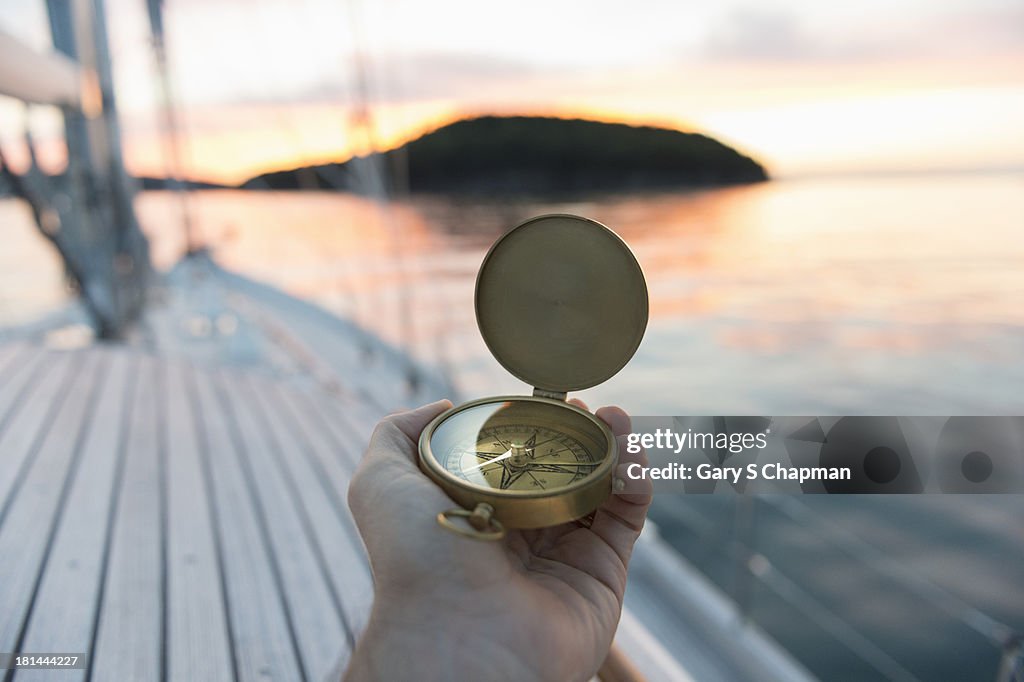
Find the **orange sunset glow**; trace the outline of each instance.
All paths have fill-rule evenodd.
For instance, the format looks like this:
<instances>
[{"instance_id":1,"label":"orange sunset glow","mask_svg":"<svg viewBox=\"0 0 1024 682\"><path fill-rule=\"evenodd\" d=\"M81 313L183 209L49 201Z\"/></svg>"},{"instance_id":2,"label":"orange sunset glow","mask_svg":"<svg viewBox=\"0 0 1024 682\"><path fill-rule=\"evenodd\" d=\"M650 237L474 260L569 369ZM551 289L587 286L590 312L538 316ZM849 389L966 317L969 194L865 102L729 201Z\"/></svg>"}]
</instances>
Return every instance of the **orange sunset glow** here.
<instances>
[{"instance_id":1,"label":"orange sunset glow","mask_svg":"<svg viewBox=\"0 0 1024 682\"><path fill-rule=\"evenodd\" d=\"M1013 168L1024 166L1024 41L1013 28L1023 17L1020 7L1009 2L869 3L853 10L796 0L758 11L742 5L679 7L676 3L648 0L628 7L576 2L554 3L540 20L532 3L492 13L473 4L449 0L426 7L401 0L353 5L314 1L297 6L273 0L250 6L237 0L203 3L183 0L166 4L172 86L183 123L182 176L232 185L265 171L340 160L371 150L388 148L463 116L494 113L577 117L670 127L712 135L761 161L774 176L815 173ZM152 57L148 51L143 3L111 0L109 7L127 165L134 174L162 177L170 172ZM0 9L0 24L44 47L48 41L42 3L18 2ZM58 117L37 112L30 116L45 162L60 166ZM16 129L23 118L19 106L0 101L0 130ZM369 125L354 125L355 111L370 111ZM20 163L17 145L12 145L12 162Z\"/></svg>"}]
</instances>

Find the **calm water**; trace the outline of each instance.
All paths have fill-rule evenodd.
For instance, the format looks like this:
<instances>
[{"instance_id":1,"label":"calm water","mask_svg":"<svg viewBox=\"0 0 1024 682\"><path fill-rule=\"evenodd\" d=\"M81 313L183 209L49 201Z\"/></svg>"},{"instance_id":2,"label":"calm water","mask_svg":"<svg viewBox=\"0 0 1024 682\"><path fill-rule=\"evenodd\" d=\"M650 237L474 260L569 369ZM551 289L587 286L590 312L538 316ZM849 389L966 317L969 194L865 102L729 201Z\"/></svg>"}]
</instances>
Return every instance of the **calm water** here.
<instances>
[{"instance_id":1,"label":"calm water","mask_svg":"<svg viewBox=\"0 0 1024 682\"><path fill-rule=\"evenodd\" d=\"M616 229L634 249L648 276L653 316L644 342L631 364L617 377L585 394L592 403L618 402L634 413L662 414L1024 414L1024 175L967 175L791 181L694 193L600 197L569 202L418 199L385 206L347 195L202 192L189 200L198 233L224 265L311 299L452 370L465 397L528 390L491 360L475 328L472 301L475 272L488 245L507 228L539 212L575 212L593 217ZM760 581L746 589L750 615L818 674L828 679L863 679L879 672L839 634L807 614L818 607L839 617L899 669L921 679L993 679L1000 651L944 605L871 566L872 552L880 552L939 588L939 593L1024 629L1024 542L1018 527L1024 498L799 498L803 515L759 501L755 535L748 538L774 571L803 589L802 603L784 599ZM66 301L59 264L16 201L0 200L0 325L23 321ZM653 512L666 538L726 591L734 590L735 565L728 552L738 510L733 498L678 498L660 497ZM166 193L146 193L137 204L159 267L170 267L183 250L179 200ZM866 552L842 540L852 536L876 549Z\"/></svg>"},{"instance_id":2,"label":"calm water","mask_svg":"<svg viewBox=\"0 0 1024 682\"><path fill-rule=\"evenodd\" d=\"M204 192L193 195L190 208L200 233L223 264L315 300L339 314L353 317L428 361L449 365L466 396L501 390L525 391L490 358L475 328L472 303L474 277L482 255L494 238L523 218L542 212L567 211L592 216L617 230L633 248L648 275L653 315L644 343L625 372L585 396L595 402L619 402L635 413L893 414L1024 413L1024 258L1024 174L790 181L693 193L601 197L573 202L533 201L501 202L418 199L385 207L348 195ZM6 231L0 261L0 323L21 320L64 299L58 264L28 224L28 214L12 200L0 201L0 222ZM138 199L141 219L152 237L157 264L168 268L183 248L177 197L149 192Z\"/></svg>"}]
</instances>

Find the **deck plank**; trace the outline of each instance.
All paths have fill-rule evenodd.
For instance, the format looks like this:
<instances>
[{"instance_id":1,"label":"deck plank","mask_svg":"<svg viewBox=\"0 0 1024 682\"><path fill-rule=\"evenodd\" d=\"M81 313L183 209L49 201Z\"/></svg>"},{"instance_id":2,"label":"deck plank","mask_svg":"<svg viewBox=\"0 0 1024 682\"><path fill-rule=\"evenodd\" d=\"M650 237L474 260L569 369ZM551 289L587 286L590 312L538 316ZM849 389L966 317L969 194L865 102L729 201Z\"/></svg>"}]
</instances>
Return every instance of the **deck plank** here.
<instances>
[{"instance_id":1,"label":"deck plank","mask_svg":"<svg viewBox=\"0 0 1024 682\"><path fill-rule=\"evenodd\" d=\"M373 580L365 550L347 503L348 486L356 466L341 451L325 423L305 405L299 391L277 385L267 389L268 393L276 393L284 414L290 422L291 442L302 443L318 480L331 495L335 509L349 544L345 551L350 552L344 576L349 585L343 594L350 595L344 600L349 621L357 635L365 626L373 596ZM324 400L322 396L319 401L335 412L344 409L337 400Z\"/></svg>"},{"instance_id":2,"label":"deck plank","mask_svg":"<svg viewBox=\"0 0 1024 682\"><path fill-rule=\"evenodd\" d=\"M22 680L321 680L344 664L372 604L373 583L362 545L346 503L347 485L375 415L371 405L350 407L339 397L310 386L286 386L264 376L242 372L195 368L124 348L92 348L66 352L4 346L8 380L0 384L0 430L6 405L12 418L0 434L0 494L8 512L0 512L0 650L86 652L89 670L19 671L4 678ZM360 417L334 423L340 412L359 409Z\"/></svg>"},{"instance_id":3,"label":"deck plank","mask_svg":"<svg viewBox=\"0 0 1024 682\"><path fill-rule=\"evenodd\" d=\"M24 626L38 586L42 568L46 563L55 519L65 494L66 483L72 473L87 423L89 408L102 376L99 356L85 355L77 358L82 370L71 376L76 380L65 389L66 400L56 402L59 406L51 420L47 420L45 429L33 456L25 460L27 467L24 478L8 499L7 512L0 527L0 576L4 577L0 589L0 652L18 652Z\"/></svg>"},{"instance_id":4,"label":"deck plank","mask_svg":"<svg viewBox=\"0 0 1024 682\"><path fill-rule=\"evenodd\" d=\"M227 680L234 675L218 555L216 548L207 486L200 457L197 430L185 385L181 365L168 363L165 367L164 393L166 498L166 549L165 562L167 598L166 603L166 679L173 681Z\"/></svg>"},{"instance_id":5,"label":"deck plank","mask_svg":"<svg viewBox=\"0 0 1024 682\"><path fill-rule=\"evenodd\" d=\"M19 353L26 349L18 344L8 343L6 344L0 344L0 381L4 380L4 373L14 364L14 360Z\"/></svg>"},{"instance_id":6,"label":"deck plank","mask_svg":"<svg viewBox=\"0 0 1024 682\"><path fill-rule=\"evenodd\" d=\"M123 451L123 436L132 400L134 358L127 353L102 353L110 358L108 375L101 387L73 480L70 484L69 492L28 624L22 650L30 652L63 652L87 654L91 647L102 579L104 549ZM20 670L15 680L80 680L85 678L86 670Z\"/></svg>"},{"instance_id":7,"label":"deck plank","mask_svg":"<svg viewBox=\"0 0 1024 682\"><path fill-rule=\"evenodd\" d=\"M107 552L107 567L91 660L92 680L156 680L161 678L163 646L161 479L158 455L159 435L157 408L156 362L151 357L140 358L137 374L138 384L128 431L124 462Z\"/></svg>"},{"instance_id":8,"label":"deck plank","mask_svg":"<svg viewBox=\"0 0 1024 682\"><path fill-rule=\"evenodd\" d=\"M311 392L305 395L297 395L298 403L305 403L307 413L316 416L320 422L327 426L326 432L331 436L339 454L353 469L358 466L377 421L385 415L369 406L356 403L347 403L343 404L324 399L324 396Z\"/></svg>"},{"instance_id":9,"label":"deck plank","mask_svg":"<svg viewBox=\"0 0 1024 682\"><path fill-rule=\"evenodd\" d=\"M20 353L16 354L11 360L12 364L6 368L4 373L0 378L0 407L0 436L33 390L36 388L44 370L43 359L48 356L47 352L37 349L25 349Z\"/></svg>"},{"instance_id":10,"label":"deck plank","mask_svg":"<svg viewBox=\"0 0 1024 682\"><path fill-rule=\"evenodd\" d=\"M68 353L39 359L43 364L43 375L35 378L38 383L27 390L11 396L12 403L5 428L0 433L0 524L2 524L9 497L27 459L45 434L48 426L53 423L53 416L67 395L66 385L73 377L75 368Z\"/></svg>"},{"instance_id":11,"label":"deck plank","mask_svg":"<svg viewBox=\"0 0 1024 682\"><path fill-rule=\"evenodd\" d=\"M248 455L239 458L248 483L258 499L261 522L269 537L280 575L306 679L321 680L329 673L345 648L345 633L341 617L334 606L329 586L325 579L312 542L305 529L294 499L274 462L274 453L263 432L259 417L242 397L248 388L222 372L217 378L218 397L231 419L233 436L239 445L238 450Z\"/></svg>"},{"instance_id":12,"label":"deck plank","mask_svg":"<svg viewBox=\"0 0 1024 682\"><path fill-rule=\"evenodd\" d=\"M372 602L373 586L361 541L351 519L346 503L347 481L330 478L321 462L322 457L331 458L330 454L313 448L313 440L322 441L323 437L315 426L305 430L296 422L273 382L264 380L255 382L250 378L252 389L249 394L258 405L280 467L294 497L298 500L308 532L313 536L321 563L326 569L336 606L342 614L350 651L358 634L365 625L365 619Z\"/></svg>"},{"instance_id":13,"label":"deck plank","mask_svg":"<svg viewBox=\"0 0 1024 682\"><path fill-rule=\"evenodd\" d=\"M234 298L242 315L262 328L267 337L293 357L301 358L301 364L320 381L335 385L353 396L382 408L389 408L443 393L446 389L438 376L419 368L420 378L418 389L408 379L418 369L402 351L371 335L348 320L337 318L311 304L300 301L264 285L218 269L214 276L235 294Z\"/></svg>"},{"instance_id":14,"label":"deck plank","mask_svg":"<svg viewBox=\"0 0 1024 682\"><path fill-rule=\"evenodd\" d=\"M279 587L271 548L261 529L258 510L239 465L240 456L232 439L226 415L217 400L211 380L205 373L193 372L191 376L197 414L203 436L200 444L213 488L214 515L217 521L238 679L244 682L269 679L285 682L302 680L302 673L285 604Z\"/></svg>"}]
</instances>

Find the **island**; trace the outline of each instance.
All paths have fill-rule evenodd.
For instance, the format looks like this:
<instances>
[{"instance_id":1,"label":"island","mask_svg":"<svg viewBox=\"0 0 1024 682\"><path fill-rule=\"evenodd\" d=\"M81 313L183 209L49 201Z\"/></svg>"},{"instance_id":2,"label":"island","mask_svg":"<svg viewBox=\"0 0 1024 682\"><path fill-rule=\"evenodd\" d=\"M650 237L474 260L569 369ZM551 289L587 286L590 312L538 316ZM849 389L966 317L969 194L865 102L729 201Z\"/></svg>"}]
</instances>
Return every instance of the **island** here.
<instances>
[{"instance_id":1,"label":"island","mask_svg":"<svg viewBox=\"0 0 1024 682\"><path fill-rule=\"evenodd\" d=\"M375 164L380 171L372 177L384 177L411 192L484 194L488 193L521 194L687 188L751 183L767 180L767 173L757 161L706 135L664 128L552 117L485 116L455 121L386 152L341 162L263 173L239 185L243 189L371 191L364 179Z\"/></svg>"}]
</instances>

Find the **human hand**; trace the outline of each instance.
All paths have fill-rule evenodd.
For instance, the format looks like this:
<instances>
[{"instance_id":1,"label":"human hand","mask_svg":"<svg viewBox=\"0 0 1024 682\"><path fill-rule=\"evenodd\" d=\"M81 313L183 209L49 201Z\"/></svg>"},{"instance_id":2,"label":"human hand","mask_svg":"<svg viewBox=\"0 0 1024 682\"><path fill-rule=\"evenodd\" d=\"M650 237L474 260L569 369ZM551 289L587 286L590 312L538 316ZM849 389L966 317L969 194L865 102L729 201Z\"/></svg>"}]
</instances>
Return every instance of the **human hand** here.
<instances>
[{"instance_id":1,"label":"human hand","mask_svg":"<svg viewBox=\"0 0 1024 682\"><path fill-rule=\"evenodd\" d=\"M631 482L628 491L611 495L597 511L589 529L575 522L545 529L508 531L502 542L472 540L443 530L434 520L438 513L457 505L417 467L417 441L424 426L452 404L443 400L411 411L388 416L376 427L368 449L350 484L349 503L368 552L375 580L375 600L369 624L354 653L345 678L349 680L581 680L591 679L607 655L620 617L630 554L645 520L651 497L650 483ZM626 452L625 435L631 430L629 417L618 407L605 407L596 412L619 439L619 463L615 479L626 480L624 468L634 461L646 465L646 455Z\"/></svg>"}]
</instances>

